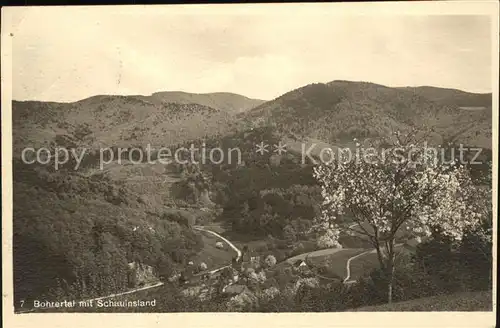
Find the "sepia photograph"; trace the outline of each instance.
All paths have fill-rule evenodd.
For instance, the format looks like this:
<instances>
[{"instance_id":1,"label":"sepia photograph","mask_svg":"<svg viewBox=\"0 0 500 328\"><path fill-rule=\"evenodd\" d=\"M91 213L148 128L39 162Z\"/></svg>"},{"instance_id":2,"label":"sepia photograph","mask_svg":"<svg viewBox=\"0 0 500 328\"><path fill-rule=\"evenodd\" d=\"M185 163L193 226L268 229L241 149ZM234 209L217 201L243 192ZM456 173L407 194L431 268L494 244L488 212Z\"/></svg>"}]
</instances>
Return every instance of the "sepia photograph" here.
<instances>
[{"instance_id":1,"label":"sepia photograph","mask_svg":"<svg viewBox=\"0 0 500 328\"><path fill-rule=\"evenodd\" d=\"M439 2L435 4L411 3L249 4L2 8L2 181L2 212L4 311L16 320L35 320L36 315L104 313L237 313L244 314L325 313L354 317L383 312L484 314L492 328L496 301L496 250L498 119L498 2Z\"/></svg>"}]
</instances>

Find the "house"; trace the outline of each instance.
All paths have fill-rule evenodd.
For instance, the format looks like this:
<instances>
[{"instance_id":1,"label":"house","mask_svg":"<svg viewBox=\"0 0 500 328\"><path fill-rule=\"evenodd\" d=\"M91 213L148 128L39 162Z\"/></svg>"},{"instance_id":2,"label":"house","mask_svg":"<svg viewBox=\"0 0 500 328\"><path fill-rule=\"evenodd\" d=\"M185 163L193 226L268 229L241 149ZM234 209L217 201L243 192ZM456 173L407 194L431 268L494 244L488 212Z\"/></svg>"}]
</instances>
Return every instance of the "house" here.
<instances>
[{"instance_id":1,"label":"house","mask_svg":"<svg viewBox=\"0 0 500 328\"><path fill-rule=\"evenodd\" d=\"M256 264L260 263L260 260L261 262L260 256L251 256L250 258L250 262Z\"/></svg>"},{"instance_id":2,"label":"house","mask_svg":"<svg viewBox=\"0 0 500 328\"><path fill-rule=\"evenodd\" d=\"M234 274L233 272L232 279L233 282L237 282L239 279L239 275L236 271Z\"/></svg>"},{"instance_id":3,"label":"house","mask_svg":"<svg viewBox=\"0 0 500 328\"><path fill-rule=\"evenodd\" d=\"M308 270L309 269L307 264L304 260L300 259L296 261L292 264L293 271L298 272L303 272Z\"/></svg>"},{"instance_id":4,"label":"house","mask_svg":"<svg viewBox=\"0 0 500 328\"><path fill-rule=\"evenodd\" d=\"M300 259L298 260L293 263L293 267L296 268L300 268L307 267L307 263L304 260Z\"/></svg>"},{"instance_id":5,"label":"house","mask_svg":"<svg viewBox=\"0 0 500 328\"><path fill-rule=\"evenodd\" d=\"M172 283L178 281L180 278L181 274L177 273L175 274L174 274L168 278L168 281Z\"/></svg>"}]
</instances>

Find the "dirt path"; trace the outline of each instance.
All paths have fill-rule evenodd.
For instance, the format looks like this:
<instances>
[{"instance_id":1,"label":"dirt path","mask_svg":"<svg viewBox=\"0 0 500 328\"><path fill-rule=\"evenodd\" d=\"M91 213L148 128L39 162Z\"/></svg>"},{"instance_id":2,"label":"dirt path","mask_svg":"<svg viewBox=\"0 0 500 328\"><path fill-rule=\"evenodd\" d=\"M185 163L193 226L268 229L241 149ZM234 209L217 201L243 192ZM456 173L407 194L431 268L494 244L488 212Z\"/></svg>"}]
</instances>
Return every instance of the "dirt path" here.
<instances>
[{"instance_id":1,"label":"dirt path","mask_svg":"<svg viewBox=\"0 0 500 328\"><path fill-rule=\"evenodd\" d=\"M354 280L350 281L350 277L351 273L350 268L351 261L366 254L375 253L376 251L374 248L373 250L369 250L361 253L349 258L347 261L346 266L346 276L343 281L343 283L347 283L349 282L351 283L356 281Z\"/></svg>"},{"instance_id":2,"label":"dirt path","mask_svg":"<svg viewBox=\"0 0 500 328\"><path fill-rule=\"evenodd\" d=\"M359 254L349 258L346 264L346 278L342 281L345 283L352 283L357 281L355 280L350 280L351 272L350 267L352 260L354 260L359 257L364 256L362 255L372 254L376 253L376 249L371 249ZM400 247L404 245L403 243L399 243L399 244L394 245L395 249L397 247Z\"/></svg>"},{"instance_id":3,"label":"dirt path","mask_svg":"<svg viewBox=\"0 0 500 328\"><path fill-rule=\"evenodd\" d=\"M330 255L344 250L348 250L353 248L328 248L320 250L317 251L309 252L297 255L285 260L286 263L292 264L299 259L303 260L307 260L309 258L319 256ZM348 259L346 263L346 276L343 281L343 283L353 283L357 280L351 280L351 262L356 259L364 255L376 253L376 249L368 249L363 252L353 256ZM355 223L348 226L350 229L359 224ZM394 245L395 247L399 247L405 244L402 243ZM325 279L328 278L318 275L317 276Z\"/></svg>"}]
</instances>

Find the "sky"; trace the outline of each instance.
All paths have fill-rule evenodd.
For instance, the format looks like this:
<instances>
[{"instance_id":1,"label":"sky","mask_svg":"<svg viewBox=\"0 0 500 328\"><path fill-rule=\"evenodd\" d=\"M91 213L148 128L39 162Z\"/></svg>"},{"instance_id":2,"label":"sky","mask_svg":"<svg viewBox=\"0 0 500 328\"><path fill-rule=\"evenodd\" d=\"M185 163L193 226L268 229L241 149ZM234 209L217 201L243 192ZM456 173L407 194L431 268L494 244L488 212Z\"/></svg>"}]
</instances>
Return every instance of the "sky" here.
<instances>
[{"instance_id":1,"label":"sky","mask_svg":"<svg viewBox=\"0 0 500 328\"><path fill-rule=\"evenodd\" d=\"M428 85L460 89L473 92L491 92L492 57L491 24L489 16L455 15L338 15L329 10L285 10L280 13L272 10L232 10L226 6L224 10L172 10L172 8L135 6L133 10L117 10L112 7L98 8L31 8L17 11L13 16L12 54L13 100L74 101L100 94L147 95L159 91L182 91L198 93L219 92L233 92L252 98L270 100L284 93L307 84L337 80L367 81L392 86L413 86Z\"/></svg>"}]
</instances>

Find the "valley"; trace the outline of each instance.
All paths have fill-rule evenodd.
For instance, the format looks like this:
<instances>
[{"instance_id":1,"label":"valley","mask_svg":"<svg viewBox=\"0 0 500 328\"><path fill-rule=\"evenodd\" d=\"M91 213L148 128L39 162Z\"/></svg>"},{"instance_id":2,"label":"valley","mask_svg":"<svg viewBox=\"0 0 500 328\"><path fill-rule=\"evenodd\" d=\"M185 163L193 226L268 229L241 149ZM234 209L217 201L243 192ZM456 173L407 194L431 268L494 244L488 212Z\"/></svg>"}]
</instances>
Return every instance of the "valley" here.
<instances>
[{"instance_id":1,"label":"valley","mask_svg":"<svg viewBox=\"0 0 500 328\"><path fill-rule=\"evenodd\" d=\"M461 145L484 148L484 166L467 166L477 185L491 183L487 162L491 163L491 96L438 88L393 88L366 82L334 81L306 85L267 102L229 93L193 94L182 92L160 92L147 96L96 96L72 103L13 101L14 252L15 308L38 299L119 300L157 300L156 308L85 308L74 311L174 312L187 311L307 311L307 305L322 300L326 305L317 311L340 311L383 303L385 295L380 256L373 246L385 247L397 253L395 299L401 301L424 297L434 289L458 291L467 288L485 288L485 279L476 283L460 265L471 254L476 257L480 249L465 242L478 238L475 231L464 241L453 244L437 232L435 237L416 242L418 228L397 224L389 237L395 243L379 245L379 222L367 214L354 234L348 231L356 221L347 213L338 218L343 226L339 236L325 236L320 224L325 212L325 186L315 177L317 164L304 157L304 149L310 149L310 158L320 159L323 148L349 148L417 130L428 136L429 143L450 150ZM151 163L132 154L133 149L143 151L148 144L157 147L184 147L206 145L208 149L238 149L242 162L201 163L200 156L183 154L181 163ZM56 149L62 147L88 150L77 171L71 160L58 169L41 163L23 164L20 154L25 147ZM449 287L444 272L427 271L428 260L435 264L448 250L461 282ZM120 146L130 151L103 166L101 148L107 148L114 154ZM133 283L129 277L146 273L150 280ZM258 154L255 146L262 142L271 147ZM282 143L288 147L278 154L275 146ZM488 264L481 259L482 268Z\"/></svg>"}]
</instances>

